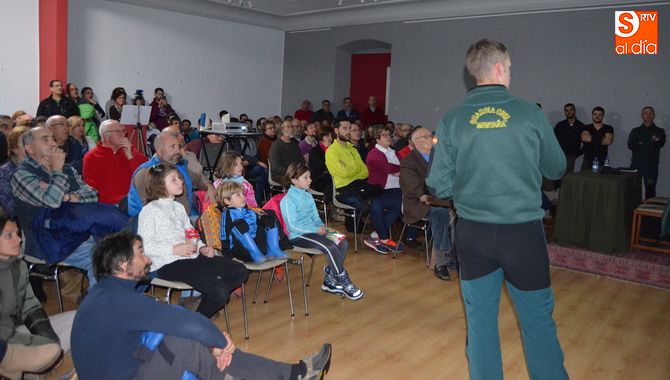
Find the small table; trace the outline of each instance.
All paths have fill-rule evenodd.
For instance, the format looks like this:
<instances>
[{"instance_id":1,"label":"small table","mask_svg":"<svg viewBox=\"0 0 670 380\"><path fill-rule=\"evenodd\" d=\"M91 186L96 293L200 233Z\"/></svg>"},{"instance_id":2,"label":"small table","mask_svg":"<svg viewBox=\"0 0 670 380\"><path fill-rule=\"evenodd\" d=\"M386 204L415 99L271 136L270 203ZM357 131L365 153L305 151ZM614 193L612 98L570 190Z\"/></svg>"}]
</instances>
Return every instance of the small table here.
<instances>
[{"instance_id":1,"label":"small table","mask_svg":"<svg viewBox=\"0 0 670 380\"><path fill-rule=\"evenodd\" d=\"M553 229L552 240L563 246L580 246L595 251L606 253L627 251L633 210L641 203L641 179L637 173L604 174L596 174L589 171L582 172L567 175L562 182L556 222Z\"/></svg>"}]
</instances>

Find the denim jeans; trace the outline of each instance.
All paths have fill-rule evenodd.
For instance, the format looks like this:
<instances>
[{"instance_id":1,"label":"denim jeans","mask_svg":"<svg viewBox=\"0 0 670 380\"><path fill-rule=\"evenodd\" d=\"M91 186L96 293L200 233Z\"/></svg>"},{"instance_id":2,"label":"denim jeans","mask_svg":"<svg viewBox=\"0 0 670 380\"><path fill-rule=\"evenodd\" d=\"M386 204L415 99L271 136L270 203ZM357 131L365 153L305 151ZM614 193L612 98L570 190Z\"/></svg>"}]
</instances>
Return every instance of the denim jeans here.
<instances>
[{"instance_id":1,"label":"denim jeans","mask_svg":"<svg viewBox=\"0 0 670 380\"><path fill-rule=\"evenodd\" d=\"M399 188L394 188L390 189L387 189L380 195L372 200L370 210L370 215L374 228L380 239L385 240L390 238L390 228L401 215L402 192Z\"/></svg>"}]
</instances>

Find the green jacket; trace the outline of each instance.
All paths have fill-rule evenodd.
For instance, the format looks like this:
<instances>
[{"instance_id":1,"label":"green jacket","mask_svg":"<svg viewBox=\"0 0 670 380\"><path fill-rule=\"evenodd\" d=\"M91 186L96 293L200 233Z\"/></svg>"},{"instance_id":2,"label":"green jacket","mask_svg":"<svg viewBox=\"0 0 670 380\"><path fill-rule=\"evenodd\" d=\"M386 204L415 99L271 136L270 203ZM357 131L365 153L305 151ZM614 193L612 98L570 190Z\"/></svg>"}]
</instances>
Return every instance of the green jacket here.
<instances>
[{"instance_id":1,"label":"green jacket","mask_svg":"<svg viewBox=\"0 0 670 380\"><path fill-rule=\"evenodd\" d=\"M499 224L516 224L542 219L544 212L541 208L541 184L543 176L549 179L559 179L566 166L565 157L546 118L537 105L510 95L505 87L500 85L478 86L468 92L464 101L459 105L445 114L437 126L437 141L427 183L438 198L447 199L452 197L459 216L470 221Z\"/></svg>"},{"instance_id":2,"label":"green jacket","mask_svg":"<svg viewBox=\"0 0 670 380\"><path fill-rule=\"evenodd\" d=\"M654 124L650 125L652 126L646 127L643 125L635 128L630 132L627 144L632 151L632 162L645 162L658 164L659 160L660 150L664 145L666 141L666 137L664 129L658 127ZM654 136L658 138L658 142L653 140Z\"/></svg>"},{"instance_id":3,"label":"green jacket","mask_svg":"<svg viewBox=\"0 0 670 380\"><path fill-rule=\"evenodd\" d=\"M23 260L16 258L13 262L10 271L14 282L14 286L17 292L16 296L17 308L12 315L12 319L15 325L13 328L4 327L0 328L0 339L9 343L16 343L24 345L40 345L48 343L59 343L59 339L52 327L46 314L40 303L34 295L28 277L28 273L26 265ZM21 333L16 331L16 327L25 325L31 333ZM3 297L3 293L6 289L0 289L0 298Z\"/></svg>"}]
</instances>

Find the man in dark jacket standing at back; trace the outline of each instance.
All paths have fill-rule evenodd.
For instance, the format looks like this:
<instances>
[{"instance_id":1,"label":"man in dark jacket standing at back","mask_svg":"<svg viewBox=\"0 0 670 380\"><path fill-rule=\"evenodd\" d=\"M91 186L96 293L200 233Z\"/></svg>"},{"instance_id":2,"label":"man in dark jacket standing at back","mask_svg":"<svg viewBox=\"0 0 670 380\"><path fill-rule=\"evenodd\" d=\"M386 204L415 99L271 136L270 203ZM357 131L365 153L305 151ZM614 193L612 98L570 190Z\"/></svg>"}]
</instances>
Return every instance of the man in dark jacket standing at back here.
<instances>
[{"instance_id":1,"label":"man in dark jacket standing at back","mask_svg":"<svg viewBox=\"0 0 670 380\"><path fill-rule=\"evenodd\" d=\"M656 193L655 189L657 181L660 150L664 145L666 141L666 135L664 129L657 127L654 122L655 116L655 109L650 106L646 106L642 109L641 116L644 123L631 131L628 140L628 146L632 151L631 168L639 170L644 179L645 189L645 199L654 197Z\"/></svg>"},{"instance_id":2,"label":"man in dark jacket standing at back","mask_svg":"<svg viewBox=\"0 0 670 380\"><path fill-rule=\"evenodd\" d=\"M61 80L52 80L49 84L51 92L50 96L40 102L35 116L43 116L47 118L54 115L61 115L68 119L71 116L79 116L80 114L78 106L71 98L63 96L63 86Z\"/></svg>"},{"instance_id":3,"label":"man in dark jacket standing at back","mask_svg":"<svg viewBox=\"0 0 670 380\"><path fill-rule=\"evenodd\" d=\"M482 39L469 47L466 57L466 66L478 86L468 91L464 101L444 115L437 127L438 138L427 183L441 199L452 198L459 217L456 229L455 245L459 260L461 287L467 319L467 338L466 349L471 379L480 380L504 379L498 329L498 313L503 279L513 301L520 324L528 370L531 379L569 379L563 364L563 356L552 315L554 302L550 281L547 247L543 229L540 186L543 176L551 180L559 179L565 168L565 158L546 118L537 105L509 94L511 60L506 47L497 41Z\"/></svg>"},{"instance_id":4,"label":"man in dark jacket standing at back","mask_svg":"<svg viewBox=\"0 0 670 380\"><path fill-rule=\"evenodd\" d=\"M557 123L554 128L554 132L562 150L564 152L566 159L566 165L567 165L565 174L573 173L576 159L582 154L582 148L581 133L585 127L583 123L576 118L576 112L575 105L571 103L567 103L564 108L565 119ZM559 188L562 180L554 181L555 187Z\"/></svg>"}]
</instances>

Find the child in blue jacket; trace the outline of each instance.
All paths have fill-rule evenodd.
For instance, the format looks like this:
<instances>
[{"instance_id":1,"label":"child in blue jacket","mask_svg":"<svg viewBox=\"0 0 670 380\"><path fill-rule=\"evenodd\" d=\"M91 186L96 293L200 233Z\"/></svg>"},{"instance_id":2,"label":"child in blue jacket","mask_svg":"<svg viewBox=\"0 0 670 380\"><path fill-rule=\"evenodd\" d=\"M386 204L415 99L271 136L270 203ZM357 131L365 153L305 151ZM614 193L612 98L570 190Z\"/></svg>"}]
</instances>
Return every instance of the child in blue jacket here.
<instances>
[{"instance_id":1,"label":"child in blue jacket","mask_svg":"<svg viewBox=\"0 0 670 380\"><path fill-rule=\"evenodd\" d=\"M226 207L222 213L220 236L223 248L228 248L232 255L246 262L252 261L259 264L269 259L285 259L290 257L283 252L280 246L280 237L277 218L273 213L264 211L261 215L246 207L246 199L242 185L236 182L222 182L217 189L217 197L220 204Z\"/></svg>"},{"instance_id":2,"label":"child in blue jacket","mask_svg":"<svg viewBox=\"0 0 670 380\"><path fill-rule=\"evenodd\" d=\"M321 250L326 256L328 265L324 269L325 275L321 290L334 294L343 294L351 300L359 300L365 293L354 285L344 267L344 262L348 246L346 238L338 244L326 236L333 233L325 227L319 216L313 197L308 191L311 183L310 172L304 163L293 163L288 166L286 176L287 182L290 182L290 189L280 203L282 217L285 222L291 244L298 247L316 249Z\"/></svg>"}]
</instances>

